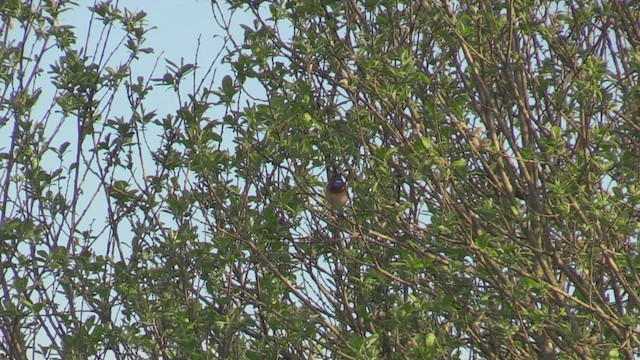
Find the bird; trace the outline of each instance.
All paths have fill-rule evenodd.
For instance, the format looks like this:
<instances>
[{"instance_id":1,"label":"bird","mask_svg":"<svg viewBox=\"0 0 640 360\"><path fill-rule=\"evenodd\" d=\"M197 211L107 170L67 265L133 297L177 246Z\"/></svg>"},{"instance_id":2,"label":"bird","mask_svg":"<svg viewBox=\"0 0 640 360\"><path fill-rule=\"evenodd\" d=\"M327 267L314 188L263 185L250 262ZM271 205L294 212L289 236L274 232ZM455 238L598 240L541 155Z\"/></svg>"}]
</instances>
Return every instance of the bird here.
<instances>
[{"instance_id":1,"label":"bird","mask_svg":"<svg viewBox=\"0 0 640 360\"><path fill-rule=\"evenodd\" d=\"M338 172L334 172L329 179L326 187L325 194L327 200L330 206L335 209L340 209L347 203L348 199L348 193L346 183L342 176Z\"/></svg>"}]
</instances>

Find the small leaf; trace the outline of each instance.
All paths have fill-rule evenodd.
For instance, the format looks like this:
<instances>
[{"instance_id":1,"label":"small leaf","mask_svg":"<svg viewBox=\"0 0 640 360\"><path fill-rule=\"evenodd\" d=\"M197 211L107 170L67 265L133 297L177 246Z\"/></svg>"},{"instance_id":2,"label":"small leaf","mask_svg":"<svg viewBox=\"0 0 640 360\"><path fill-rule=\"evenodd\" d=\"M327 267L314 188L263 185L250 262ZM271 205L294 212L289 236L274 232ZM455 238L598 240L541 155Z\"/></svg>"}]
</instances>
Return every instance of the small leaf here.
<instances>
[{"instance_id":1,"label":"small leaf","mask_svg":"<svg viewBox=\"0 0 640 360\"><path fill-rule=\"evenodd\" d=\"M233 81L231 77L232 76L227 75L223 78L222 83L222 89L226 96L232 97L235 93L235 90L233 86Z\"/></svg>"},{"instance_id":2,"label":"small leaf","mask_svg":"<svg viewBox=\"0 0 640 360\"><path fill-rule=\"evenodd\" d=\"M433 148L433 144L431 140L427 137L422 137L421 140L421 142L425 150L429 150Z\"/></svg>"}]
</instances>

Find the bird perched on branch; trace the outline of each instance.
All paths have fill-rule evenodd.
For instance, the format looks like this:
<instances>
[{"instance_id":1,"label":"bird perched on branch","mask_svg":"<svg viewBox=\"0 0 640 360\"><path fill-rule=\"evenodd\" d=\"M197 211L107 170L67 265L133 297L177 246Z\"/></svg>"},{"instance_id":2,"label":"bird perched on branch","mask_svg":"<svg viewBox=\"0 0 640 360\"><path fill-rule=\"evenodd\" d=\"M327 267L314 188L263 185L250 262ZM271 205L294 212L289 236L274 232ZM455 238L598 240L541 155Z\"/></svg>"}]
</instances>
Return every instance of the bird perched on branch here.
<instances>
[{"instance_id":1,"label":"bird perched on branch","mask_svg":"<svg viewBox=\"0 0 640 360\"><path fill-rule=\"evenodd\" d=\"M340 173L334 171L332 175L329 178L326 188L325 194L327 201L332 208L336 209L340 209L347 203L348 199L348 193L347 189L346 182L340 174Z\"/></svg>"}]
</instances>

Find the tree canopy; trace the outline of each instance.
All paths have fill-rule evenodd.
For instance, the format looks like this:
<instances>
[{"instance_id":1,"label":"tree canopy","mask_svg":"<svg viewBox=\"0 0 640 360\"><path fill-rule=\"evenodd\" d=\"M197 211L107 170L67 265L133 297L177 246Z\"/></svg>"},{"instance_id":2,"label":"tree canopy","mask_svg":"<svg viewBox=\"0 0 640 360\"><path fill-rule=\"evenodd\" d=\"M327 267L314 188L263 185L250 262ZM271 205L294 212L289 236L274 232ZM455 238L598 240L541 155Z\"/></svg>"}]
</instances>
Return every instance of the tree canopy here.
<instances>
[{"instance_id":1,"label":"tree canopy","mask_svg":"<svg viewBox=\"0 0 640 360\"><path fill-rule=\"evenodd\" d=\"M64 20L63 13L80 6L72 1L1 2L0 90L0 232L0 355L11 358L222 359L398 359L453 358L632 359L640 356L640 262L638 245L640 142L638 69L640 64L640 6L628 1L399 1L229 0L211 2L211 20L226 35L218 58L203 59L198 50L182 59L165 58L144 42L152 28L144 11L131 11L118 2L97 2L90 6L92 42ZM349 202L342 208L330 207L323 196L330 172L338 171L348 183ZM179 106L163 113L153 96L160 92L173 96ZM151 75L134 70L141 59L158 59Z\"/></svg>"}]
</instances>

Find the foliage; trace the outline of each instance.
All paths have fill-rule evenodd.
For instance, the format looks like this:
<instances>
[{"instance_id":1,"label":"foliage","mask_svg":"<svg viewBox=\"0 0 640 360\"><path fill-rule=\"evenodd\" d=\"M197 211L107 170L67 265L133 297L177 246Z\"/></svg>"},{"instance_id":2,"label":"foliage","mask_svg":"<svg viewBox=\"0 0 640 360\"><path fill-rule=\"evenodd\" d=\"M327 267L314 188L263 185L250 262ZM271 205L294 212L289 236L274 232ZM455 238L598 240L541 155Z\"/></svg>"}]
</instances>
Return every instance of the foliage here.
<instances>
[{"instance_id":1,"label":"foliage","mask_svg":"<svg viewBox=\"0 0 640 360\"><path fill-rule=\"evenodd\" d=\"M3 91L1 132L10 132L12 140L1 149L0 269L2 285L0 352L21 360L34 352L48 358L102 358L112 353L119 358L351 358L632 358L640 356L638 249L637 245L640 154L637 81L640 7L622 2L524 1L240 1L212 2L212 17L227 34L222 61L233 70L221 77L213 69L222 64L166 60L166 73L147 77L133 75L132 64L154 52L143 43L148 29L144 12L128 12L109 2L93 5L94 26L105 34L93 49L77 45L75 29L58 23L59 15L76 4L61 2L32 6L10 1L1 5L4 45L0 52L0 77ZM350 186L350 203L341 211L325 207L322 187L331 166L344 173ZM160 116L149 99L156 91L171 91L181 107ZM125 116L113 109L120 93L128 95ZM45 101L46 79L56 88ZM119 63L110 55L126 53Z\"/></svg>"}]
</instances>

